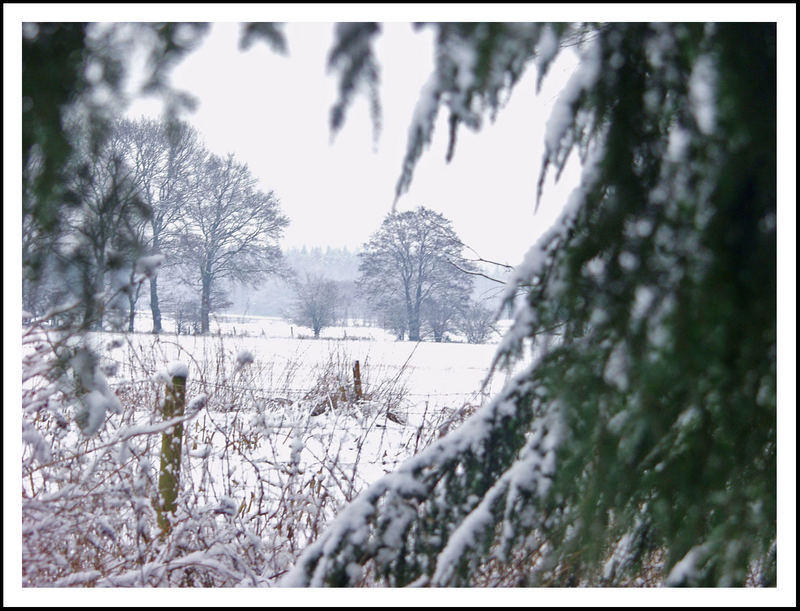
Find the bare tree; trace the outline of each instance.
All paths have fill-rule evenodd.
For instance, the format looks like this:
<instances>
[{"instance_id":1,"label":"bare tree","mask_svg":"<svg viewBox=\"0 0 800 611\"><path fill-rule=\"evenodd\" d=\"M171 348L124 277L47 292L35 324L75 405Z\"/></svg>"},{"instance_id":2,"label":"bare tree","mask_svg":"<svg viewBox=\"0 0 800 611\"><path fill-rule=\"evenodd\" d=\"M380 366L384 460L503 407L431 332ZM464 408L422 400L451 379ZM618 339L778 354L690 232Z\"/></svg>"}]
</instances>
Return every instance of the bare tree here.
<instances>
[{"instance_id":1,"label":"bare tree","mask_svg":"<svg viewBox=\"0 0 800 611\"><path fill-rule=\"evenodd\" d=\"M114 289L117 299L135 289L130 282L136 260L143 252L140 228L150 215L149 207L139 196L133 170L124 157L124 142L113 132L98 149L90 145L88 135L83 131L76 154L72 187L79 203L66 214L63 223L66 230L56 251L63 288L78 293L85 304L81 326L85 328L101 328L107 306L122 309L121 301L104 302L102 297L109 288ZM75 122L76 133L81 133L80 121Z\"/></svg>"},{"instance_id":2,"label":"bare tree","mask_svg":"<svg viewBox=\"0 0 800 611\"><path fill-rule=\"evenodd\" d=\"M420 206L414 211L389 214L379 229L365 245L360 257L361 291L382 312L397 312L398 306L402 308L409 341L420 341L425 308L432 314L436 310L435 303L447 300L460 300L462 292L468 297L473 279L460 271L471 267L461 256L462 244L452 227L451 222L440 214ZM444 327L436 322L436 333L442 332Z\"/></svg>"},{"instance_id":3,"label":"bare tree","mask_svg":"<svg viewBox=\"0 0 800 611\"><path fill-rule=\"evenodd\" d=\"M338 308L340 301L340 293L336 282L320 274L307 273L304 281L298 281L295 286L296 298L292 312L291 319L295 324L311 328L315 338L318 338L322 329L333 325L337 322Z\"/></svg>"},{"instance_id":4,"label":"bare tree","mask_svg":"<svg viewBox=\"0 0 800 611\"><path fill-rule=\"evenodd\" d=\"M407 316L405 305L397 295L370 295L365 292L363 284L358 287L361 299L365 302L364 311L364 318L369 321L369 326L376 324L380 327L393 333L398 341L404 340L408 331Z\"/></svg>"},{"instance_id":5,"label":"bare tree","mask_svg":"<svg viewBox=\"0 0 800 611\"><path fill-rule=\"evenodd\" d=\"M467 342L476 344L480 343L484 343L490 338L493 333L497 332L495 325L496 316L494 311L475 301L471 301L461 314L458 320L458 325L459 329L465 336Z\"/></svg>"},{"instance_id":6,"label":"bare tree","mask_svg":"<svg viewBox=\"0 0 800 611\"><path fill-rule=\"evenodd\" d=\"M124 141L127 158L135 172L136 182L142 197L152 210L146 228L149 234L148 248L151 254L168 254L168 262L176 252L175 227L187 200L193 196L192 189L196 184L192 177L207 155L196 130L186 123L174 121L166 122L147 119L136 121L122 120L116 126L118 137ZM158 277L154 275L149 280L151 309L154 334L162 331L161 310L158 291Z\"/></svg>"},{"instance_id":7,"label":"bare tree","mask_svg":"<svg viewBox=\"0 0 800 611\"><path fill-rule=\"evenodd\" d=\"M467 310L473 282L473 277L455 268L443 268L440 273L437 289L430 297L423 302L421 310L422 321L425 329L431 333L435 342L443 342L449 332L457 330L456 324L459 317Z\"/></svg>"},{"instance_id":8,"label":"bare tree","mask_svg":"<svg viewBox=\"0 0 800 611\"><path fill-rule=\"evenodd\" d=\"M200 292L200 312L201 332L206 333L209 329L209 315L212 309L212 295L219 287L220 280L254 285L268 274L282 272L282 256L277 242L289 220L281 214L278 200L272 192L266 194L256 189L256 181L245 164L238 163L231 154L224 159L212 154L203 164L196 177L195 194L183 208L180 244L182 263L191 274L189 279Z\"/></svg>"}]
</instances>

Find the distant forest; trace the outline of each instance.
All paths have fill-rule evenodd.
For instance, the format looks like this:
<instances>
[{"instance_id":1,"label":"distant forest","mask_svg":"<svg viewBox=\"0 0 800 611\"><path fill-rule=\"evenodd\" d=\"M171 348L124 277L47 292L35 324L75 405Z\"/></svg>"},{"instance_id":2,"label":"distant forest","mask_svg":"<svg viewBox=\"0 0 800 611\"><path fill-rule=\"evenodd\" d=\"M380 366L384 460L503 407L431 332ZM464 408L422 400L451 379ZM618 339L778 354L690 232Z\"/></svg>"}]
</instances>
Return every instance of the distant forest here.
<instances>
[{"instance_id":1,"label":"distant forest","mask_svg":"<svg viewBox=\"0 0 800 611\"><path fill-rule=\"evenodd\" d=\"M368 307L357 291L357 282L359 275L359 261L358 252L347 248L302 246L283 250L287 267L292 275L284 279L274 276L267 278L258 288L236 285L229 287L228 298L232 305L226 311L233 314L286 317L291 308L295 295L292 278L302 279L306 274L320 274L338 283L341 295L346 296L346 317L364 319L370 318ZM473 299L494 310L500 307L500 298L505 285L500 283L505 280L510 271L502 266L480 263L476 265L482 274L474 277ZM493 278L501 282L488 279Z\"/></svg>"}]
</instances>

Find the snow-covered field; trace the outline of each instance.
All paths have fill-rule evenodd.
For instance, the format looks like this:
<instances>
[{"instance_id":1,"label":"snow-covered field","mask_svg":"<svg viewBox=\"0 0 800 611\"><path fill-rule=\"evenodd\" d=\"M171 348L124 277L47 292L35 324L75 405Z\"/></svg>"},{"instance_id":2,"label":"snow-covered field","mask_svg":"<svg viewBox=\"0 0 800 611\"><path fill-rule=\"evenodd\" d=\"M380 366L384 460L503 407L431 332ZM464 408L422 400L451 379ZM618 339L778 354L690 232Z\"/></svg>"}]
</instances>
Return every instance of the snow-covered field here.
<instances>
[{"instance_id":1,"label":"snow-covered field","mask_svg":"<svg viewBox=\"0 0 800 611\"><path fill-rule=\"evenodd\" d=\"M389 333L377 327L352 326L326 328L319 339L312 339L310 331L274 317L219 316L214 319L210 336L137 333L125 335L125 341L107 353L109 361L118 365L108 383L122 385L142 377L142 362L148 362L154 374L163 373L168 364L178 361L188 365L187 402L200 393L209 395L211 404L216 393L231 404L226 409L240 419L278 410L284 429L301 426L308 431L327 430L327 444L338 434L339 461L352 465L360 453L357 479L365 484L386 473L420 446L410 441L439 434L434 429L458 412L472 411L500 389L508 374L499 372L487 379L497 345L398 341ZM386 414L371 414L371 421L355 423L353 414L337 413L336 408L310 417L320 394L344 387L348 397L353 390L352 368L358 360L365 395L376 394L392 404L390 412L397 419L386 420ZM232 374L238 355L252 355L248 375ZM291 449L290 440L275 449L284 458ZM151 323L144 317L138 318L138 328L147 329ZM300 457L311 461L320 453L309 450ZM329 388L330 379L321 383L320 377L336 377L335 388ZM98 337L106 346L112 338L107 333ZM346 443L356 430L356 443ZM234 426L231 420L219 426ZM133 352L143 356L132 358Z\"/></svg>"},{"instance_id":2,"label":"snow-covered field","mask_svg":"<svg viewBox=\"0 0 800 611\"><path fill-rule=\"evenodd\" d=\"M213 567L214 584L272 585L333 517L364 488L443 435L500 389L509 373L497 372L487 379L498 344L441 343L398 341L381 329L356 325L326 329L318 340L308 331L276 318L234 316L214 318L210 335L176 335L169 320L162 335L148 333L152 323L141 315L135 333L98 333L90 335L109 389L119 398L119 408L106 410L100 430L86 440L74 426L47 419L24 407L37 401L35 392L23 401L23 412L33 414L24 424L23 474L25 527L35 543L25 549L28 585L174 585L176 558L200 558L202 567ZM151 539L114 540L125 552L104 549L102 532L128 530L145 532L156 527L143 508L154 505L164 419L161 407L177 362L188 372L177 528L182 534L168 554ZM68 510L60 509L56 520L47 508L61 505L81 508L82 520L95 521L97 532L75 533ZM72 541L62 556L81 550L93 558L68 569L49 550L60 541ZM135 569L119 555L131 555L133 548L149 570ZM120 568L114 571L78 569L117 560ZM108 490L99 505L82 505L98 489ZM111 508L132 504L136 515ZM360 390L353 372L358 360ZM71 485L60 484L66 471Z\"/></svg>"},{"instance_id":3,"label":"snow-covered field","mask_svg":"<svg viewBox=\"0 0 800 611\"><path fill-rule=\"evenodd\" d=\"M208 354L211 346L222 343L233 355L242 350L250 351L259 363L277 373L288 367L299 364L294 379L297 390L309 390L317 368L335 354L370 366L383 378L399 376L410 395L445 401L451 404L456 403L458 397L469 398L478 392L487 375L497 348L497 343L477 344L397 341L391 333L376 327L354 326L325 328L318 339L312 339L310 330L290 324L280 318L247 316L218 316L213 319L210 336L174 335L168 333L160 337L154 350L163 355L162 360L179 360L182 353L186 358ZM132 342L145 347L154 345L153 336L147 333L138 333L130 336ZM499 389L502 377L491 380L485 390L490 393ZM146 316L140 316L136 327L149 330L151 324Z\"/></svg>"}]
</instances>

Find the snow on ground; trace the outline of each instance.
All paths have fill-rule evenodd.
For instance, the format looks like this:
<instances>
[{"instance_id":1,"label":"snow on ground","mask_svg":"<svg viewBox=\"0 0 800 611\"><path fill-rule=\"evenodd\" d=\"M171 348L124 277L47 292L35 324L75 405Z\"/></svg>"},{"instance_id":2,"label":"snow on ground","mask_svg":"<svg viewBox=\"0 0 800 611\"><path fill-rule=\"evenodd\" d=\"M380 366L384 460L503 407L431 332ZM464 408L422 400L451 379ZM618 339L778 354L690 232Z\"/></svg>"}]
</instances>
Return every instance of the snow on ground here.
<instances>
[{"instance_id":1,"label":"snow on ground","mask_svg":"<svg viewBox=\"0 0 800 611\"><path fill-rule=\"evenodd\" d=\"M119 464L146 474L158 468L162 433L168 428L160 408L173 376L188 374L180 485L182 519L198 525L209 510L221 525L234 516L271 549L279 550L270 560L265 575L280 575L309 540L355 496L453 428L453 424L497 394L510 373L498 372L483 386L499 344L444 343L399 341L381 329L359 325L325 329L320 339L312 339L311 332L276 318L235 316L215 317L210 335L176 335L172 321L165 321L166 332L154 336L147 316L138 316L134 333L94 333L87 336L100 360L105 388L119 399L120 410L97 409L97 430L89 439L68 421L76 411L65 404L63 428L45 428L40 435L29 421L23 428L24 451L47 461L50 447L69 458L71 448L86 443L95 468L104 468L103 456L117 456L109 463L114 468L101 476L114 485ZM31 497L58 474L43 468L23 484ZM359 361L363 396L357 400L352 366ZM24 350L43 348L46 330L23 345ZM33 369L23 386L46 384ZM290 546L281 538L294 531ZM70 469L86 466L78 460Z\"/></svg>"},{"instance_id":2,"label":"snow on ground","mask_svg":"<svg viewBox=\"0 0 800 611\"><path fill-rule=\"evenodd\" d=\"M377 327L355 326L324 328L319 339L314 339L309 329L293 325L279 318L234 315L213 317L210 336L164 334L159 339L169 338L191 355L210 353L215 342L221 342L235 355L240 351L248 351L261 366L272 370L276 375L293 365L302 365L294 372L292 391L309 390L319 367L335 356L353 363L358 360L364 376L366 368L373 370L373 378L388 379L399 377L398 381L403 382L408 394L421 399L435 400L452 404L460 398L474 397L481 387L497 349L497 343L477 344L397 341L391 333ZM487 386L484 394L498 392L507 376L497 374ZM144 332L130 337L138 345L151 345L155 337ZM173 345L173 352L162 340L160 347L171 360L178 357L180 351ZM152 324L145 315L137 317L137 329L149 330Z\"/></svg>"},{"instance_id":3,"label":"snow on ground","mask_svg":"<svg viewBox=\"0 0 800 611\"><path fill-rule=\"evenodd\" d=\"M116 367L108 382L113 386L141 380L143 363L150 377L164 379L167 368L183 362L188 368L187 402L207 393L209 405L214 402L214 395L232 397L229 411L208 410L196 419L187 434L218 443L221 436L208 435L209 429L239 431L239 438L259 438L247 458L277 467L298 458L305 473L323 468L342 481L354 480L360 489L389 472L438 434L437 428L459 409L475 409L500 390L509 373L497 373L483 386L498 344L443 343L399 341L379 327L354 326L326 328L317 340L308 330L271 317L215 316L209 335L178 335L168 332L157 336L150 333L151 324L145 315L136 319L139 332L125 335L126 340L104 354ZM310 415L315 405L303 399L320 388L320 377L332 370L350 388L354 362L358 360L365 391L380 397L372 406L329 409L320 415ZM244 461L217 474L218 480L238 482L242 496L255 484L253 470ZM96 334L97 347L113 345L111 334ZM227 494L236 497L236 490L225 486ZM147 405L146 418L152 418L153 410ZM243 368L251 373L245 377L237 373ZM202 444L196 456L204 457Z\"/></svg>"}]
</instances>

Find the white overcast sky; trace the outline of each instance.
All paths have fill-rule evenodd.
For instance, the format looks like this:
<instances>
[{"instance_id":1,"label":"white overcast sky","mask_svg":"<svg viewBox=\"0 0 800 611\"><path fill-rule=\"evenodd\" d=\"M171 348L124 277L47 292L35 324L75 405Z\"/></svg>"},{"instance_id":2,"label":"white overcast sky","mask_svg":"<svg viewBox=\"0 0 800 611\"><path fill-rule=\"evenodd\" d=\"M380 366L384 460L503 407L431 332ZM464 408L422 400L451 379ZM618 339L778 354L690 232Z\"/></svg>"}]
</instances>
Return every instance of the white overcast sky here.
<instances>
[{"instance_id":1,"label":"white overcast sky","mask_svg":"<svg viewBox=\"0 0 800 611\"><path fill-rule=\"evenodd\" d=\"M716 5L693 5L688 17L685 6L667 5L656 11L649 5L433 4L228 4L181 4L53 5L21 5L22 20L163 21L189 20L214 22L201 47L181 60L170 73L170 84L195 96L199 107L182 118L196 126L210 150L218 154L234 153L259 179L262 190L274 190L290 222L281 246L345 246L357 251L391 209L413 111L420 89L432 70L432 29L411 30L412 21L514 21L639 19L650 20L711 20L719 17ZM434 140L417 165L411 188L396 204L400 211L424 205L451 219L461 239L484 258L517 265L538 236L551 225L578 179L579 166L574 160L558 184L547 182L539 209L534 215L536 185L543 151L544 131L552 103L577 62L572 52L565 52L553 67L538 96L535 91L536 70L531 64L494 123L487 122L478 134L461 127L453 162L445 163L447 109L440 109ZM381 72L382 129L375 143L365 96L356 97L343 128L332 141L327 119L336 91L336 77L325 72L334 21L384 21L376 49ZM289 56L278 55L260 41L244 52L239 50L239 21L285 21ZM138 100L128 107L128 116L159 116L160 106L153 100ZM751 7L747 19L759 14Z\"/></svg>"},{"instance_id":2,"label":"white overcast sky","mask_svg":"<svg viewBox=\"0 0 800 611\"><path fill-rule=\"evenodd\" d=\"M433 68L433 28L414 31L409 23L385 23L375 46L381 74L382 125L375 142L366 96L356 96L343 128L333 139L328 125L329 111L336 98L337 77L325 70L333 34L332 23L288 23L285 27L289 56L278 55L261 42L244 52L239 50L239 23L215 23L199 48L177 65L172 74L171 85L196 97L199 107L184 117L198 129L210 150L218 154L233 153L260 179L262 190L274 190L291 222L282 242L285 246L345 246L356 251L391 210L413 110L420 91ZM446 109L440 110L434 141L417 166L410 190L396 202L399 211L425 205L452 220L461 239L483 257L516 265L539 233L548 228L577 178L578 162L557 187L551 187L534 216L536 182L543 152L544 126L558 89L578 62L573 54L566 52L537 97L535 90L536 70L531 66L513 92L505 109L478 133L461 128L453 162L444 162L447 142ZM154 99L132 104L127 113L130 117L159 116L162 104Z\"/></svg>"}]
</instances>

